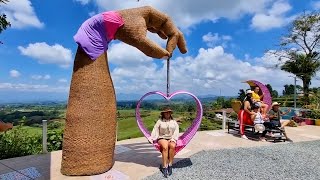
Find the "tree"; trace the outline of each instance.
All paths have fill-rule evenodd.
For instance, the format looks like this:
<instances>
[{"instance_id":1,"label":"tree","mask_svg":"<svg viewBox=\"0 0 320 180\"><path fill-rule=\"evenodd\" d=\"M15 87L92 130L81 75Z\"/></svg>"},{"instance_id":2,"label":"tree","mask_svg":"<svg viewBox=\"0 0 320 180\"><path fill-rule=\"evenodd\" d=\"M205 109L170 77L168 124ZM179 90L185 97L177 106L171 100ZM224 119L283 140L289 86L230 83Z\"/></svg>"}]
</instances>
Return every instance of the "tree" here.
<instances>
[{"instance_id":1,"label":"tree","mask_svg":"<svg viewBox=\"0 0 320 180\"><path fill-rule=\"evenodd\" d=\"M318 60L317 59L319 55L316 51L314 54L309 56L305 54L299 53L292 53L291 55L291 59L287 61L282 65L281 70L283 70L294 74L303 81L303 90L305 102L307 105L309 102L309 87L311 84L311 78L315 76L317 71L320 70L320 61Z\"/></svg>"},{"instance_id":2,"label":"tree","mask_svg":"<svg viewBox=\"0 0 320 180\"><path fill-rule=\"evenodd\" d=\"M1 14L0 17L0 33L4 30L11 26L10 22L7 21L7 18L5 14ZM0 0L0 4L1 3L7 4L5 3L10 1L7 0Z\"/></svg>"},{"instance_id":3,"label":"tree","mask_svg":"<svg viewBox=\"0 0 320 180\"><path fill-rule=\"evenodd\" d=\"M219 97L216 99L217 100L213 102L212 105L212 109L219 109L223 108L224 98L223 97Z\"/></svg>"},{"instance_id":4,"label":"tree","mask_svg":"<svg viewBox=\"0 0 320 180\"><path fill-rule=\"evenodd\" d=\"M10 22L7 21L7 18L5 14L0 14L0 33L4 30L11 26ZM10 1L7 0L0 0L0 4L1 3L7 4L5 3ZM2 43L0 40L0 44L2 44Z\"/></svg>"},{"instance_id":5,"label":"tree","mask_svg":"<svg viewBox=\"0 0 320 180\"><path fill-rule=\"evenodd\" d=\"M268 89L270 93L272 98L277 98L278 96L278 92L275 90L273 90L272 86L269 84L266 85L266 86Z\"/></svg>"},{"instance_id":6,"label":"tree","mask_svg":"<svg viewBox=\"0 0 320 180\"><path fill-rule=\"evenodd\" d=\"M303 81L303 90L306 103L308 103L309 87L312 77L314 77L317 70L319 70L320 64L319 62L320 58L319 54L320 42L320 12L306 14L305 13L297 18L292 22L292 26L289 28L289 32L287 35L283 36L280 42L280 49L275 51L268 51L279 57L279 61L285 60L285 62L280 65L281 69L288 72L294 74Z\"/></svg>"},{"instance_id":7,"label":"tree","mask_svg":"<svg viewBox=\"0 0 320 180\"><path fill-rule=\"evenodd\" d=\"M289 85L286 84L284 87L285 89L283 91L283 95L290 95L294 94L294 85L291 84Z\"/></svg>"},{"instance_id":8,"label":"tree","mask_svg":"<svg viewBox=\"0 0 320 180\"><path fill-rule=\"evenodd\" d=\"M238 93L237 101L238 100L243 101L245 97L245 91L242 89L240 89Z\"/></svg>"}]
</instances>

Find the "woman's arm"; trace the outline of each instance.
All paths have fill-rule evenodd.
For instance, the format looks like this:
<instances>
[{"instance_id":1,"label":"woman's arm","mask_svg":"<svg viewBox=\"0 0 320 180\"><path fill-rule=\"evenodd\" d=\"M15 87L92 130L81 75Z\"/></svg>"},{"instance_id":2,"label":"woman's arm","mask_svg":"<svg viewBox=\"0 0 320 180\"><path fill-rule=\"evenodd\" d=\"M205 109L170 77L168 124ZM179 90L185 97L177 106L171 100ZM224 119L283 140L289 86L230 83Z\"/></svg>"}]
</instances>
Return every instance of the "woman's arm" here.
<instances>
[{"instance_id":1,"label":"woman's arm","mask_svg":"<svg viewBox=\"0 0 320 180\"><path fill-rule=\"evenodd\" d=\"M175 142L177 142L179 135L179 126L177 122L175 121L174 120L175 124L175 128L176 127L171 140Z\"/></svg>"},{"instance_id":2,"label":"woman's arm","mask_svg":"<svg viewBox=\"0 0 320 180\"><path fill-rule=\"evenodd\" d=\"M281 116L285 115L291 112L291 108L288 108L288 111L284 113L281 111L279 112L281 112Z\"/></svg>"},{"instance_id":3,"label":"woman's arm","mask_svg":"<svg viewBox=\"0 0 320 180\"><path fill-rule=\"evenodd\" d=\"M257 115L256 113L255 113L251 115L251 120L254 121Z\"/></svg>"},{"instance_id":4,"label":"woman's arm","mask_svg":"<svg viewBox=\"0 0 320 180\"><path fill-rule=\"evenodd\" d=\"M152 141L157 139L159 136L159 129L161 121L162 120L158 120L155 125L152 131L150 138L151 141L152 139Z\"/></svg>"},{"instance_id":5,"label":"woman's arm","mask_svg":"<svg viewBox=\"0 0 320 180\"><path fill-rule=\"evenodd\" d=\"M244 111L250 114L250 115L254 115L255 113L250 111L249 109L250 105L251 104L247 101L245 101L244 104Z\"/></svg>"}]
</instances>

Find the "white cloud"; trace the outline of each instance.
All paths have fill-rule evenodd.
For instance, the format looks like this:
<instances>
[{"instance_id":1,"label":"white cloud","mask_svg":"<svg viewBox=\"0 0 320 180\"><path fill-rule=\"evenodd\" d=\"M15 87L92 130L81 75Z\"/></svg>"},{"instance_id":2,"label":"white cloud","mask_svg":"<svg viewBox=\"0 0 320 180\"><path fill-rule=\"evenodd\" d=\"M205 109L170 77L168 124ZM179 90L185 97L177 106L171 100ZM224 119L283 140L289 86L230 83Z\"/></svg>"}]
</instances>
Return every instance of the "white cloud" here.
<instances>
[{"instance_id":1,"label":"white cloud","mask_svg":"<svg viewBox=\"0 0 320 180\"><path fill-rule=\"evenodd\" d=\"M320 1L315 1L311 3L312 8L315 10L319 10L320 8Z\"/></svg>"},{"instance_id":2,"label":"white cloud","mask_svg":"<svg viewBox=\"0 0 320 180\"><path fill-rule=\"evenodd\" d=\"M61 45L57 44L51 46L44 42L40 42L38 43L30 44L26 47L19 46L18 49L20 50L21 54L37 59L40 64L56 64L63 68L69 67L72 61L72 53L70 49L65 48Z\"/></svg>"},{"instance_id":3,"label":"white cloud","mask_svg":"<svg viewBox=\"0 0 320 180\"><path fill-rule=\"evenodd\" d=\"M69 90L69 86L51 86L44 84L43 85L39 84L32 84L14 83L0 83L0 89L3 90L9 90L20 91L37 92L68 92Z\"/></svg>"},{"instance_id":4,"label":"white cloud","mask_svg":"<svg viewBox=\"0 0 320 180\"><path fill-rule=\"evenodd\" d=\"M46 75L42 78L46 80L51 78L51 76L50 75Z\"/></svg>"},{"instance_id":5,"label":"white cloud","mask_svg":"<svg viewBox=\"0 0 320 180\"><path fill-rule=\"evenodd\" d=\"M223 46L218 46L211 48L200 48L196 56L177 57L176 59L172 59L170 68L171 88L171 92L183 89L198 95L215 94L219 94L220 88L224 95L237 95L239 89L244 88L248 88L248 85L242 82L249 79L255 79L263 83L272 85L274 89L281 93L285 84L292 82L292 78L288 77L290 74L274 68L274 64L277 63L278 59L269 55L264 55L263 57L253 58L246 56L246 59L237 59L231 54L224 52ZM109 52L109 62L117 66L111 72L116 91L118 93L130 94L131 93L143 94L150 91L160 90L166 92L166 61L160 60L153 60L147 57L136 49L123 43L111 45Z\"/></svg>"},{"instance_id":6,"label":"white cloud","mask_svg":"<svg viewBox=\"0 0 320 180\"><path fill-rule=\"evenodd\" d=\"M118 0L111 0L107 1L103 0L93 0L99 8L99 11L103 11L123 9L128 8L138 7L146 5L150 5L163 12L171 16L176 24L182 29L186 30L202 22L208 22L206 21L216 22L220 18L237 19L247 14L253 14L263 12L268 4L270 3L270 0L249 0L241 1L235 0L215 1L201 0L193 1L193 0L181 2L182 1L148 1L144 0L138 2L134 0L130 1L124 1L120 3Z\"/></svg>"},{"instance_id":7,"label":"white cloud","mask_svg":"<svg viewBox=\"0 0 320 180\"><path fill-rule=\"evenodd\" d=\"M83 5L85 5L89 3L91 1L89 0L73 0L80 3Z\"/></svg>"},{"instance_id":8,"label":"white cloud","mask_svg":"<svg viewBox=\"0 0 320 180\"><path fill-rule=\"evenodd\" d=\"M10 72L10 76L16 78L20 76L21 74L19 71L15 70L11 70Z\"/></svg>"},{"instance_id":9,"label":"white cloud","mask_svg":"<svg viewBox=\"0 0 320 180\"><path fill-rule=\"evenodd\" d=\"M67 83L67 80L62 78L58 80L58 82L63 83Z\"/></svg>"},{"instance_id":10,"label":"white cloud","mask_svg":"<svg viewBox=\"0 0 320 180\"><path fill-rule=\"evenodd\" d=\"M31 78L37 80L42 80L40 79L47 80L51 78L51 76L49 75L32 75Z\"/></svg>"},{"instance_id":11,"label":"white cloud","mask_svg":"<svg viewBox=\"0 0 320 180\"><path fill-rule=\"evenodd\" d=\"M11 24L13 28L18 28L33 27L40 28L44 27L44 23L40 21L35 12L31 2L30 0L11 0L5 4L0 6L0 11L6 14L8 19Z\"/></svg>"},{"instance_id":12,"label":"white cloud","mask_svg":"<svg viewBox=\"0 0 320 180\"><path fill-rule=\"evenodd\" d=\"M287 17L285 14L292 8L288 1L284 0L281 0L274 2L272 6L268 11L260 13L255 14L252 19L251 26L253 28L259 31L265 31L273 28L277 28L285 26L293 20L295 16L291 16Z\"/></svg>"},{"instance_id":13,"label":"white cloud","mask_svg":"<svg viewBox=\"0 0 320 180\"><path fill-rule=\"evenodd\" d=\"M228 35L220 35L217 33L212 34L212 32L207 33L206 35L202 36L202 40L206 43L208 47L213 47L217 45L222 45L223 47L227 47L227 43L232 40L232 37Z\"/></svg>"},{"instance_id":14,"label":"white cloud","mask_svg":"<svg viewBox=\"0 0 320 180\"><path fill-rule=\"evenodd\" d=\"M91 17L97 14L95 11L92 11L88 13L90 17Z\"/></svg>"}]
</instances>

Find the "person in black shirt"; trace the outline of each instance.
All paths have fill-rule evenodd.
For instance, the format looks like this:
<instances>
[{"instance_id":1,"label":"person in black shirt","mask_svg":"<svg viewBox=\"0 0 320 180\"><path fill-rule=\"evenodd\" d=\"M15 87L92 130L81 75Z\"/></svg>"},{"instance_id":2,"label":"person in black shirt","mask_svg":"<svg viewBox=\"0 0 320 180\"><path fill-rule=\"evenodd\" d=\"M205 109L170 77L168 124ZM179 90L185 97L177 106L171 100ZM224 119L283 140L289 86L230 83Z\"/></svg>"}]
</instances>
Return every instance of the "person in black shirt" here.
<instances>
[{"instance_id":1,"label":"person in black shirt","mask_svg":"<svg viewBox=\"0 0 320 180\"><path fill-rule=\"evenodd\" d=\"M282 112L280 109L280 103L275 102L272 104L272 108L269 112L269 117L270 121L274 126L275 127L279 127L279 129L283 131L283 133L288 141L291 141L287 136L284 130L284 127L289 124L291 120L281 120L281 116L288 114L291 110L290 107L287 112Z\"/></svg>"}]
</instances>

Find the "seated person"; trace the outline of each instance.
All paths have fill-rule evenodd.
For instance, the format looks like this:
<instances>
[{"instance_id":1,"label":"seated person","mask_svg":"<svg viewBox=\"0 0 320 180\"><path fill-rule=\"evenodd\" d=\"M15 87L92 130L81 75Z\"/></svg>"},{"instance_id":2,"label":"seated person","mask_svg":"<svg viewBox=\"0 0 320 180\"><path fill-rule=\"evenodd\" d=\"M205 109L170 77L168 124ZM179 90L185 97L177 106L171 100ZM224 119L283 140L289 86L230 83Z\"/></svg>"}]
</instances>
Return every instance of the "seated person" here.
<instances>
[{"instance_id":1,"label":"seated person","mask_svg":"<svg viewBox=\"0 0 320 180\"><path fill-rule=\"evenodd\" d=\"M152 136L148 139L151 144L155 140L157 141L161 148L160 150L162 154L162 166L161 170L165 178L166 177L172 174L172 165L175 154L175 149L179 134L179 126L177 122L173 119L172 114L172 110L169 108L165 108L161 113L161 117L156 123L152 131L151 135Z\"/></svg>"},{"instance_id":2,"label":"seated person","mask_svg":"<svg viewBox=\"0 0 320 180\"><path fill-rule=\"evenodd\" d=\"M252 107L254 114L251 115L251 119L254 123L254 125L260 124L265 126L267 128L271 129L273 125L271 122L265 122L262 117L262 114L260 112L260 104L258 103L254 103ZM265 138L266 132L267 134L267 129L265 129L261 135L260 140L261 141L266 141Z\"/></svg>"},{"instance_id":3,"label":"seated person","mask_svg":"<svg viewBox=\"0 0 320 180\"><path fill-rule=\"evenodd\" d=\"M264 103L263 103L262 99L263 99L264 94L260 95L258 94L260 90L259 86L255 86L252 94L252 98L254 102L259 102L260 104L263 117L265 118L268 108L268 105Z\"/></svg>"},{"instance_id":4,"label":"seated person","mask_svg":"<svg viewBox=\"0 0 320 180\"><path fill-rule=\"evenodd\" d=\"M253 121L251 119L251 115L256 114L253 112L251 112L251 107L253 103L252 100L252 92L254 91L248 90L247 89L245 100L244 98L244 102L243 102L239 112L238 113L238 118L240 127L239 127L241 138L245 139L249 139L245 136L244 132L245 128L245 125L254 125Z\"/></svg>"},{"instance_id":5,"label":"seated person","mask_svg":"<svg viewBox=\"0 0 320 180\"><path fill-rule=\"evenodd\" d=\"M279 127L280 129L284 131L284 132L283 132L285 136L288 141L291 141L287 136L285 132L284 129L285 126L289 124L291 120L281 120L281 116L288 114L291 110L290 107L287 112L283 112L278 108L280 108L280 104L276 102L275 101L272 105L272 109L269 112L269 117L270 121L275 127Z\"/></svg>"}]
</instances>

